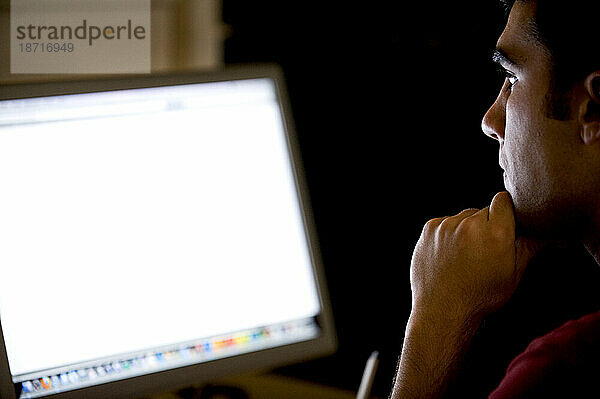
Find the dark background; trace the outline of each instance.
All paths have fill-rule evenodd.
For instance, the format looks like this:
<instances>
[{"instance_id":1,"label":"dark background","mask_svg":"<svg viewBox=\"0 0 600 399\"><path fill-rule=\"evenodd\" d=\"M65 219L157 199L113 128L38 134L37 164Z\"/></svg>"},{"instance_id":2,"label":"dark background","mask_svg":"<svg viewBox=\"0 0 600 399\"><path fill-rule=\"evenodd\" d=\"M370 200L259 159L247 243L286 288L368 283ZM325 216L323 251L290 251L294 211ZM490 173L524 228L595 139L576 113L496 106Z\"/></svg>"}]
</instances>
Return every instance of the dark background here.
<instances>
[{"instance_id":1,"label":"dark background","mask_svg":"<svg viewBox=\"0 0 600 399\"><path fill-rule=\"evenodd\" d=\"M357 390L366 360L373 349L380 351L381 361L374 387L374 394L385 398L390 390L410 308L409 268L412 251L424 223L430 218L454 214L465 208L487 206L496 192L503 190L497 143L480 132L481 118L495 98L501 82L489 57L505 22L503 9L493 0L465 3L443 1L409 2L360 2L240 1L224 0L224 20L232 29L225 48L225 63L256 62L277 62L285 72L308 181L339 338L339 351L334 356L276 370L281 373L353 390ZM499 312L484 321L468 353L463 371L451 393L463 397L483 397L497 385L510 361L533 338L573 318L600 307L597 291L600 270L580 247L545 250L532 262L512 300Z\"/></svg>"}]
</instances>

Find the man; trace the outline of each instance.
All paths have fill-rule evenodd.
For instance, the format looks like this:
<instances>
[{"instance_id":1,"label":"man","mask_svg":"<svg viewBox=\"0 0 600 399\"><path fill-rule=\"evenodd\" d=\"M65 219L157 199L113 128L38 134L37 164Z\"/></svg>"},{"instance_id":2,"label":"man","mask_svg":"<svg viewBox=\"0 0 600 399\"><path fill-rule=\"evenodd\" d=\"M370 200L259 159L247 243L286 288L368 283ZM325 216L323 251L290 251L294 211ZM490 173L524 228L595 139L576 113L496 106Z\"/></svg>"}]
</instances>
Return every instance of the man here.
<instances>
[{"instance_id":1,"label":"man","mask_svg":"<svg viewBox=\"0 0 600 399\"><path fill-rule=\"evenodd\" d=\"M429 220L414 250L411 266L412 306L391 398L426 398L441 397L460 368L461 360L482 320L507 302L518 285L526 266L536 252L549 240L580 241L600 264L600 55L597 47L599 8L595 1L513 0L507 24L497 43L493 58L505 72L506 78L497 98L483 118L482 126L484 133L500 142L499 163L504 172L505 192L497 193L489 207L480 210L468 209L454 216ZM600 387L595 387L600 371L600 312L569 323L535 341L511 363L503 380L490 397L543 397L581 393L590 386L596 389L595 397L600 395Z\"/></svg>"}]
</instances>

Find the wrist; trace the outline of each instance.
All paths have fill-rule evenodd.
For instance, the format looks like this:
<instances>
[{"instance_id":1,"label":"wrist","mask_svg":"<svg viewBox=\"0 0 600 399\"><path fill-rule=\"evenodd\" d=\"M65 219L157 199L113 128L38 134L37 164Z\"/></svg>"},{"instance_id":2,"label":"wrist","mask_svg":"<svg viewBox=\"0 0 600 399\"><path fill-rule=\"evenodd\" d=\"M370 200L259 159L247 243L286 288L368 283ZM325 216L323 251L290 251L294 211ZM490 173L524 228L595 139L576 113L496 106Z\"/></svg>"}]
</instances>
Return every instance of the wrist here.
<instances>
[{"instance_id":1,"label":"wrist","mask_svg":"<svg viewBox=\"0 0 600 399\"><path fill-rule=\"evenodd\" d=\"M465 314L457 312L432 312L417 308L413 308L406 328L402 352L394 389L393 398L440 398L457 372L461 362L479 325L478 321Z\"/></svg>"},{"instance_id":2,"label":"wrist","mask_svg":"<svg viewBox=\"0 0 600 399\"><path fill-rule=\"evenodd\" d=\"M462 311L455 308L451 309L439 309L423 308L414 306L411 311L407 326L407 329L413 330L424 331L428 335L438 332L445 335L451 333L467 338L469 338L475 333L482 321L482 318L476 312Z\"/></svg>"}]
</instances>

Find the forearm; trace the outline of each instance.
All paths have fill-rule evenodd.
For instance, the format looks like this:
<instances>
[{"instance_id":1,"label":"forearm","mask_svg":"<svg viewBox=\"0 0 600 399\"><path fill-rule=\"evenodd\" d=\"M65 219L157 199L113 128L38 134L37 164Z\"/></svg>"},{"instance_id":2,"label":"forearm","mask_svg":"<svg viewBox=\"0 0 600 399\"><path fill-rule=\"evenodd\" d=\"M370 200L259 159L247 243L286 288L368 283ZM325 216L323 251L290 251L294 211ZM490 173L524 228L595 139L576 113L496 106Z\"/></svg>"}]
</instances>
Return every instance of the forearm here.
<instances>
[{"instance_id":1,"label":"forearm","mask_svg":"<svg viewBox=\"0 0 600 399\"><path fill-rule=\"evenodd\" d=\"M404 343L391 399L420 398L435 398L442 397L450 382L457 372L463 357L479 325L478 322L468 317L456 317L446 314L435 316L429 316L418 315L413 312L407 324Z\"/></svg>"}]
</instances>

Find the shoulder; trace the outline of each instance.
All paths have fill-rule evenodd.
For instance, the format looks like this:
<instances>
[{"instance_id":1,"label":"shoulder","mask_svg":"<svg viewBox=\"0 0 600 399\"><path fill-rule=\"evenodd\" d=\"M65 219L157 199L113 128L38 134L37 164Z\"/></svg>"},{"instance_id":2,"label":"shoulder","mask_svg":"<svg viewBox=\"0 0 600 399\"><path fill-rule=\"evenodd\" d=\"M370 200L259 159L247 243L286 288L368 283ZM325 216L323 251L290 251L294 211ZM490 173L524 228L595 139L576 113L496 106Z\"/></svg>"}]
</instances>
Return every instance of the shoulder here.
<instances>
[{"instance_id":1,"label":"shoulder","mask_svg":"<svg viewBox=\"0 0 600 399\"><path fill-rule=\"evenodd\" d=\"M509 365L505 376L498 387L492 393L489 397L493 399L524 396L533 397L545 397L568 393L570 395L586 389L586 385L593 384L600 370L600 362L598 362L600 351L600 311L569 321L547 334L532 341L523 353L517 356Z\"/></svg>"}]
</instances>

